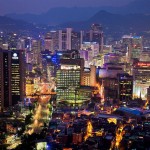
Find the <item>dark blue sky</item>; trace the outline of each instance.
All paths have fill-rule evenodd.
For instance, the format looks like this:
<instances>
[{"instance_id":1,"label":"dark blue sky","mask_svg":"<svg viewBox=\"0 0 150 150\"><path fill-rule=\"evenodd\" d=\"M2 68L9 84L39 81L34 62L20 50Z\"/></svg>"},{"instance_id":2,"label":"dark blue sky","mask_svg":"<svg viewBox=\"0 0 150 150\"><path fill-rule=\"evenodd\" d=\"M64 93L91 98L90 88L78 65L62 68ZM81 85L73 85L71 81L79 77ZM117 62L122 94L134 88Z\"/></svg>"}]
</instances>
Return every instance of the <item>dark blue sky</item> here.
<instances>
[{"instance_id":1,"label":"dark blue sky","mask_svg":"<svg viewBox=\"0 0 150 150\"><path fill-rule=\"evenodd\" d=\"M55 7L59 7L63 6L68 7L75 7L73 6L79 7L83 7L94 6L98 7L103 6L120 6L125 5L134 0L0 0L0 15L2 15L8 13L38 13L45 12L49 9Z\"/></svg>"}]
</instances>

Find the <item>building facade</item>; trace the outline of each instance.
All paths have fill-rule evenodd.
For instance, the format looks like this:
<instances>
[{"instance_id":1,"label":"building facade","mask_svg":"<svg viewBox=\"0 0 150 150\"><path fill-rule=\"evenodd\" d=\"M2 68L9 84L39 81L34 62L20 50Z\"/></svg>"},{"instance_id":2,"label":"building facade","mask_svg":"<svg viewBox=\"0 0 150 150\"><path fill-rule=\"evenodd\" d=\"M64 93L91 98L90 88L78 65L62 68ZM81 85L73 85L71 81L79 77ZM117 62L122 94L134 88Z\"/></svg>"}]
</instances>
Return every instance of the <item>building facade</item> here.
<instances>
[{"instance_id":1,"label":"building facade","mask_svg":"<svg viewBox=\"0 0 150 150\"><path fill-rule=\"evenodd\" d=\"M148 99L147 98L147 88L149 87L150 83L150 62L144 62L138 61L140 62L136 62L133 66L133 72L134 82L133 93L134 98L142 98L144 100Z\"/></svg>"},{"instance_id":2,"label":"building facade","mask_svg":"<svg viewBox=\"0 0 150 150\"><path fill-rule=\"evenodd\" d=\"M19 101L23 100L25 88L25 65L24 61L25 61L24 51L18 50L20 51L15 50L11 51L5 50L0 50L0 59L3 61L0 61L0 73L1 71L0 78L0 104L1 110L2 110L7 107L17 104Z\"/></svg>"},{"instance_id":3,"label":"building facade","mask_svg":"<svg viewBox=\"0 0 150 150\"><path fill-rule=\"evenodd\" d=\"M133 77L126 73L122 73L124 74L118 74L118 97L119 101L128 101L132 100L133 92Z\"/></svg>"},{"instance_id":4,"label":"building facade","mask_svg":"<svg viewBox=\"0 0 150 150\"><path fill-rule=\"evenodd\" d=\"M81 78L83 71L84 63L83 59L79 59L81 58L77 59L62 59L60 63L61 63L60 68L61 69L58 69L56 74L57 82L57 104L62 103L68 103L68 106L74 106L79 105L77 104L81 102L79 100L78 102L77 95L78 90L80 87L81 82Z\"/></svg>"}]
</instances>

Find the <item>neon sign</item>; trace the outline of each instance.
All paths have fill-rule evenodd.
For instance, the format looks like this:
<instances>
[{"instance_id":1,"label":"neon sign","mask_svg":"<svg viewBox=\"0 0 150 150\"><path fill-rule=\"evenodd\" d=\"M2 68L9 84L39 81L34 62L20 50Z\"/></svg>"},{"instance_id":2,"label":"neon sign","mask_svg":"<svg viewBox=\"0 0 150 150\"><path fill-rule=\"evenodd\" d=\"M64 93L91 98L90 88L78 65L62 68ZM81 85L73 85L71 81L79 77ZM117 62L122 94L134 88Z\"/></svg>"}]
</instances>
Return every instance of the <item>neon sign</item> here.
<instances>
[{"instance_id":1,"label":"neon sign","mask_svg":"<svg viewBox=\"0 0 150 150\"><path fill-rule=\"evenodd\" d=\"M143 67L150 67L150 62L141 62L137 63L138 66Z\"/></svg>"}]
</instances>

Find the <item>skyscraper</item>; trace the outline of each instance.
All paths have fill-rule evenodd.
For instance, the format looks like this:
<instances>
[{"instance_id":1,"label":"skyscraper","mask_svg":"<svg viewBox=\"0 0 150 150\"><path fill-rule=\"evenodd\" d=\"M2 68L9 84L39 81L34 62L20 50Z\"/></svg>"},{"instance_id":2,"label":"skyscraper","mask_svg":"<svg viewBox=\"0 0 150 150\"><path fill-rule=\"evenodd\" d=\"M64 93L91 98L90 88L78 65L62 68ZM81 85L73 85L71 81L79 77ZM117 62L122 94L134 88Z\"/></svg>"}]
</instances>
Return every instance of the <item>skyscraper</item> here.
<instances>
[{"instance_id":1,"label":"skyscraper","mask_svg":"<svg viewBox=\"0 0 150 150\"><path fill-rule=\"evenodd\" d=\"M59 50L69 50L76 49L80 49L81 37L80 33L78 32L73 31L73 29L71 28L67 28L64 30L59 30Z\"/></svg>"},{"instance_id":2,"label":"skyscraper","mask_svg":"<svg viewBox=\"0 0 150 150\"><path fill-rule=\"evenodd\" d=\"M143 98L141 99L146 100L147 98L147 88L149 88L150 82L150 61L146 62L138 61L139 62L135 62L133 66L133 73L132 71L134 79L133 93L134 98Z\"/></svg>"},{"instance_id":3,"label":"skyscraper","mask_svg":"<svg viewBox=\"0 0 150 150\"><path fill-rule=\"evenodd\" d=\"M88 42L97 42L99 45L99 50L102 51L103 49L103 39L104 41L103 36L102 26L99 24L92 24L91 27L90 31L84 33L84 36L83 41Z\"/></svg>"},{"instance_id":4,"label":"skyscraper","mask_svg":"<svg viewBox=\"0 0 150 150\"><path fill-rule=\"evenodd\" d=\"M31 50L33 55L33 58L32 63L37 65L38 64L42 64L41 54L42 48L42 44L41 40L32 40L31 46Z\"/></svg>"},{"instance_id":5,"label":"skyscraper","mask_svg":"<svg viewBox=\"0 0 150 150\"><path fill-rule=\"evenodd\" d=\"M54 52L54 51L58 50L59 46L58 47L59 44L58 39L59 41L58 37L59 33L58 31L51 31L49 32L45 35L44 44L45 45L44 50L48 50L52 52L53 54Z\"/></svg>"},{"instance_id":6,"label":"skyscraper","mask_svg":"<svg viewBox=\"0 0 150 150\"><path fill-rule=\"evenodd\" d=\"M18 35L15 33L11 33L7 35L8 48L11 50L16 50L17 48L18 39Z\"/></svg>"},{"instance_id":7,"label":"skyscraper","mask_svg":"<svg viewBox=\"0 0 150 150\"><path fill-rule=\"evenodd\" d=\"M24 93L25 89L24 91L25 72L24 59L25 61L24 55L24 51L19 50L8 51L10 50L0 50L0 73L1 71L0 78L0 110L2 110L7 107L14 105L18 103L18 101L23 100Z\"/></svg>"},{"instance_id":8,"label":"skyscraper","mask_svg":"<svg viewBox=\"0 0 150 150\"><path fill-rule=\"evenodd\" d=\"M124 50L125 51L127 52L127 56L128 62L130 62L134 59L140 59L140 54L142 53L143 49L143 37L139 36L124 35L122 38L123 43L122 43Z\"/></svg>"},{"instance_id":9,"label":"skyscraper","mask_svg":"<svg viewBox=\"0 0 150 150\"><path fill-rule=\"evenodd\" d=\"M133 77L126 73L121 73L123 74L118 74L118 99L121 101L127 101L132 100L133 90Z\"/></svg>"},{"instance_id":10,"label":"skyscraper","mask_svg":"<svg viewBox=\"0 0 150 150\"><path fill-rule=\"evenodd\" d=\"M58 104L62 102L67 102L69 106L73 106L77 105L78 101L76 98L77 94L77 90L80 88L81 80L82 72L83 74L84 60L79 58L77 59L64 59L60 60L60 69L57 70L56 79L57 77L57 102Z\"/></svg>"}]
</instances>

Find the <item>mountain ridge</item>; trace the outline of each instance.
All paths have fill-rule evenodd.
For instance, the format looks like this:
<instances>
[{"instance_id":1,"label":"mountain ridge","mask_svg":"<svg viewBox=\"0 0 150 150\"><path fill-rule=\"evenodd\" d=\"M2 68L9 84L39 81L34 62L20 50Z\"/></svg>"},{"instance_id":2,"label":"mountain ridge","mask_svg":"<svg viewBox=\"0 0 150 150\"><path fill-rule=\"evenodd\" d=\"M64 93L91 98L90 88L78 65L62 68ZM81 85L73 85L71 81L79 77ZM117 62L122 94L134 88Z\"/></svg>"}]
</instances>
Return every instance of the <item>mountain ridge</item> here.
<instances>
[{"instance_id":1,"label":"mountain ridge","mask_svg":"<svg viewBox=\"0 0 150 150\"><path fill-rule=\"evenodd\" d=\"M14 19L21 19L28 22L36 23L41 24L56 25L67 22L76 21L82 21L87 20L93 16L95 14L101 10L110 11L108 12L121 14L136 13L141 13L146 14L144 13L150 14L150 0L135 0L127 5L120 7L80 7L70 7L72 8L64 7L60 7L52 8L48 11L44 13L38 15L34 14L9 14L5 15L7 16Z\"/></svg>"}]
</instances>

